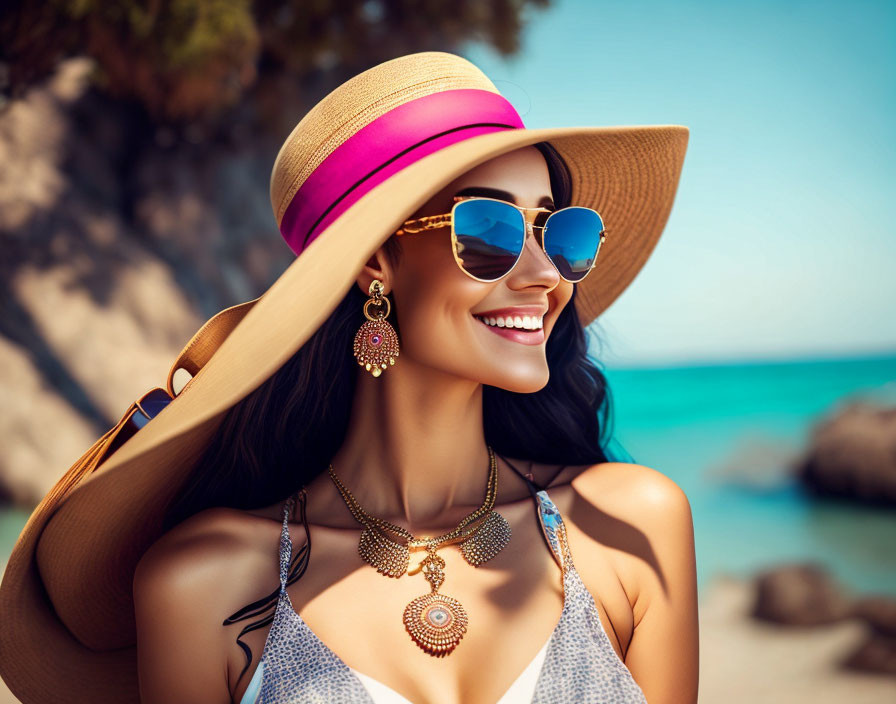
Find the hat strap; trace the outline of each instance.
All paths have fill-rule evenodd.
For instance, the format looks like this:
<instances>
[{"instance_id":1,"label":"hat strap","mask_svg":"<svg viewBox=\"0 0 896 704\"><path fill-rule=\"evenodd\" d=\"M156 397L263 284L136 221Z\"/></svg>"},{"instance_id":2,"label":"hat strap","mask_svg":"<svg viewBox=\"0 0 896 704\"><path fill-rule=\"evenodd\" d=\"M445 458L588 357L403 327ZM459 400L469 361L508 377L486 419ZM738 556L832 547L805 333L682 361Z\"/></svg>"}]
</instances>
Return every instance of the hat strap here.
<instances>
[{"instance_id":1,"label":"hat strap","mask_svg":"<svg viewBox=\"0 0 896 704\"><path fill-rule=\"evenodd\" d=\"M175 373L181 369L185 370L192 380L232 331L261 297L254 299L222 310L212 317L200 328L183 348L169 371L166 385L169 395L172 399L184 390L190 379L183 384L179 383L175 386Z\"/></svg>"}]
</instances>

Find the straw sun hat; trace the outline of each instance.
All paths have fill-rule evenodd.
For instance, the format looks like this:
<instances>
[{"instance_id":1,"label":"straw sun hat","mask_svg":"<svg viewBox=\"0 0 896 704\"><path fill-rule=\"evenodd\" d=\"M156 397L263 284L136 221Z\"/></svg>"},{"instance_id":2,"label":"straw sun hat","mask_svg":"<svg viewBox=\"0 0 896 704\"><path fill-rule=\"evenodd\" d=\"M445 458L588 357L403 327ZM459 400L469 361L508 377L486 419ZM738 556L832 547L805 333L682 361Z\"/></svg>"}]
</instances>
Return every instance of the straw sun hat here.
<instances>
[{"instance_id":1,"label":"straw sun hat","mask_svg":"<svg viewBox=\"0 0 896 704\"><path fill-rule=\"evenodd\" d=\"M313 107L288 136L274 163L270 186L271 204L282 235L298 257L261 297L219 312L196 333L173 364L166 383L168 404L136 433L133 426L143 405L135 401L117 426L104 435L66 472L30 516L11 554L0 589L0 675L23 702L138 702L135 623L132 600L133 570L145 550L160 537L162 512L199 456L225 412L276 372L309 338L347 294L362 266L393 232L435 194L466 171L496 156L541 141L550 141L566 163L572 178L572 204L593 207L602 215L609 235L600 252L599 270L579 283L575 303L580 321L586 326L613 302L641 269L659 238L671 210L688 140L688 128L676 125L525 128L515 109L476 66L460 56L442 52L421 52L386 61L346 81Z\"/></svg>"}]
</instances>

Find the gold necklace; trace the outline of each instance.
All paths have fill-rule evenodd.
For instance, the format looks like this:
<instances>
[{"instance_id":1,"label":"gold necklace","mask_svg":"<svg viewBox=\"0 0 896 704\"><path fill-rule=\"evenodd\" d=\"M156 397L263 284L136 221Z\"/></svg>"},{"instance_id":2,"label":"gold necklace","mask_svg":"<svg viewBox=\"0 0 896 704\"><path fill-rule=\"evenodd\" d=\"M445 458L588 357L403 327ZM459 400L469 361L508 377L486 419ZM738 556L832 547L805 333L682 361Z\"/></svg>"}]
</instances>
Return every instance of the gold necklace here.
<instances>
[{"instance_id":1,"label":"gold necklace","mask_svg":"<svg viewBox=\"0 0 896 704\"><path fill-rule=\"evenodd\" d=\"M397 577L422 571L431 587L430 593L417 597L406 606L403 617L404 624L412 639L425 651L433 655L443 655L452 651L464 636L468 623L468 616L459 601L438 591L445 578L444 573L445 561L435 551L448 544L461 543L461 551L467 562L477 567L495 556L509 542L512 532L507 520L493 509L497 494L497 465L492 448L488 446L490 469L485 499L481 507L463 519L455 529L440 536L417 538L404 528L368 514L338 478L331 463L329 473L354 518L365 526L359 542L359 555L385 576ZM410 550L426 549L426 555L416 568L409 570ZM400 544L387 536L389 532L402 536L406 541ZM480 522L468 529L476 521Z\"/></svg>"}]
</instances>

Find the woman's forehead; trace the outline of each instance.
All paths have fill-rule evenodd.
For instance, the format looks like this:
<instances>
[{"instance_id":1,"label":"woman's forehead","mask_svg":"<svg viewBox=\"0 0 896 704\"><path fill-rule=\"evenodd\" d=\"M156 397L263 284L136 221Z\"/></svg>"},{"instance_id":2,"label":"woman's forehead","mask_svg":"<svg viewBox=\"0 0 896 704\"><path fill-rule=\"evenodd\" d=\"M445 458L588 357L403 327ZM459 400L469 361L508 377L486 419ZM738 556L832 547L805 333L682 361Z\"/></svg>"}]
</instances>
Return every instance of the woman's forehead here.
<instances>
[{"instance_id":1,"label":"woman's forehead","mask_svg":"<svg viewBox=\"0 0 896 704\"><path fill-rule=\"evenodd\" d=\"M457 178L438 195L440 199L450 201L461 192L465 195L479 195L507 200L522 206L533 206L544 205L543 201L552 202L552 195L549 170L543 155L536 147L530 145L498 156L474 167Z\"/></svg>"}]
</instances>

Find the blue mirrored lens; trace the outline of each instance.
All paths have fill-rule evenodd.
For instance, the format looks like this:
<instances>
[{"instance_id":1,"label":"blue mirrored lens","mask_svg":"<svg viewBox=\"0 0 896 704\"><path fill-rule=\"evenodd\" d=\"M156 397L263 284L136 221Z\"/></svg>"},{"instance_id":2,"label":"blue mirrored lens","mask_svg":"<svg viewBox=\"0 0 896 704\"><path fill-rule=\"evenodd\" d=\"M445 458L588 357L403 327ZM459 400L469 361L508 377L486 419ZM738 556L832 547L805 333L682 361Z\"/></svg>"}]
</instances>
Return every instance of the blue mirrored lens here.
<instances>
[{"instance_id":1,"label":"blue mirrored lens","mask_svg":"<svg viewBox=\"0 0 896 704\"><path fill-rule=\"evenodd\" d=\"M489 200L470 200L457 203L454 208L452 220L456 238L456 253L462 267L470 274L480 279L490 281L499 279L510 271L521 254L525 235L525 220L522 212L508 204Z\"/></svg>"},{"instance_id":2,"label":"blue mirrored lens","mask_svg":"<svg viewBox=\"0 0 896 704\"><path fill-rule=\"evenodd\" d=\"M600 234L604 227L601 218L594 210L578 206L572 206L558 210L551 214L546 223L543 233L545 251L552 260L560 273L565 279L575 282L581 280L589 273L596 258L600 243Z\"/></svg>"}]
</instances>

